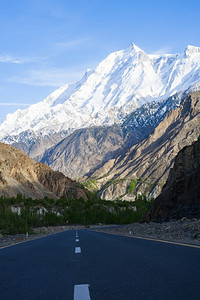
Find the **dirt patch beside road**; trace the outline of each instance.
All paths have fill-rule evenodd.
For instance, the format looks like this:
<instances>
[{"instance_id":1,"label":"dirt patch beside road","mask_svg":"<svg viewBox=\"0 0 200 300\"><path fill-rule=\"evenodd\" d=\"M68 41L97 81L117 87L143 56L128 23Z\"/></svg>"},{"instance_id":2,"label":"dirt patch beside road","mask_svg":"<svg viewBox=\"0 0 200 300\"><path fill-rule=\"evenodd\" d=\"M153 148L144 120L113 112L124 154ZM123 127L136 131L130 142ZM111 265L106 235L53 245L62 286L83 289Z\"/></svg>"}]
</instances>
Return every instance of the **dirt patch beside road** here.
<instances>
[{"instance_id":1,"label":"dirt patch beside road","mask_svg":"<svg viewBox=\"0 0 200 300\"><path fill-rule=\"evenodd\" d=\"M121 226L113 228L110 227L101 229L95 229L95 230L107 233L110 233L120 235L133 236L149 238L155 239L166 240L176 242L187 243L191 244L200 245L200 219L192 219L182 218L181 220L159 223L149 222L151 223L135 223Z\"/></svg>"}]
</instances>

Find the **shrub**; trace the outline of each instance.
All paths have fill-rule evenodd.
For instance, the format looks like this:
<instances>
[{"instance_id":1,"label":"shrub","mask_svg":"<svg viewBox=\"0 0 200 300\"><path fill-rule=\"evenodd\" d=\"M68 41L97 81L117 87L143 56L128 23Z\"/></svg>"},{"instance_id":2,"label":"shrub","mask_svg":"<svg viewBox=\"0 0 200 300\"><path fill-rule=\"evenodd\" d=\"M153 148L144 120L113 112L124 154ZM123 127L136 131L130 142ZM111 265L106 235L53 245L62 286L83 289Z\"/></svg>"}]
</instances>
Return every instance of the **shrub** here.
<instances>
[{"instance_id":1,"label":"shrub","mask_svg":"<svg viewBox=\"0 0 200 300\"><path fill-rule=\"evenodd\" d=\"M129 185L128 189L128 193L132 193L136 191L137 179L137 178L133 179L132 179Z\"/></svg>"}]
</instances>

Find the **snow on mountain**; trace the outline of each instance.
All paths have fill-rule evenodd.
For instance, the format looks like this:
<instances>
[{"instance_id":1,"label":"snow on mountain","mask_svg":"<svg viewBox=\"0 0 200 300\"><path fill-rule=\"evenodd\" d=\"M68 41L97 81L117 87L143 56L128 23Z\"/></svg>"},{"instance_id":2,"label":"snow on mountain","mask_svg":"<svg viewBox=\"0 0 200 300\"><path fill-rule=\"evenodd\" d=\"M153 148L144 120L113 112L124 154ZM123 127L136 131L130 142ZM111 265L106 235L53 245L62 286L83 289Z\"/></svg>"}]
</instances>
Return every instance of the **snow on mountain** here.
<instances>
[{"instance_id":1,"label":"snow on mountain","mask_svg":"<svg viewBox=\"0 0 200 300\"><path fill-rule=\"evenodd\" d=\"M186 91L177 93L170 97L165 100L159 101L154 101L145 104L138 108L127 116L124 121L121 125L121 127L124 137L126 137L126 144L130 147L148 137L165 117L168 112L175 109L180 106L180 104L184 98L189 92L188 90Z\"/></svg>"},{"instance_id":2,"label":"snow on mountain","mask_svg":"<svg viewBox=\"0 0 200 300\"><path fill-rule=\"evenodd\" d=\"M71 132L75 129L96 125L109 125L122 122L125 116L132 112L139 107L146 103L165 99L180 91L184 91L196 83L200 82L200 47L188 46L183 53L177 54L155 55L149 55L132 43L127 49L112 53L98 65L95 70L88 70L80 81L74 84L64 86L58 89L42 101L24 110L18 110L12 114L8 114L5 121L0 126L0 137L1 141L5 137L17 135L26 130L31 130L40 135L44 135L55 132L67 131Z\"/></svg>"}]
</instances>

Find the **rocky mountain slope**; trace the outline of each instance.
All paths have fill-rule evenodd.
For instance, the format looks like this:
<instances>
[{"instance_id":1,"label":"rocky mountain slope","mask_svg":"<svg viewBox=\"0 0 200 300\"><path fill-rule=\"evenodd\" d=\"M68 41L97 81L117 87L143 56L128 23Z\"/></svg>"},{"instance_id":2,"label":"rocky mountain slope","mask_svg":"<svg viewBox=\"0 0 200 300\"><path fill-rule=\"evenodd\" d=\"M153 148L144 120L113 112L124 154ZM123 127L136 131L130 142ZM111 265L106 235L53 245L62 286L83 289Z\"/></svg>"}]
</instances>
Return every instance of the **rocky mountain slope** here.
<instances>
[{"instance_id":1,"label":"rocky mountain slope","mask_svg":"<svg viewBox=\"0 0 200 300\"><path fill-rule=\"evenodd\" d=\"M60 171L71 178L81 178L88 174L111 158L117 155L116 150L121 150L125 147L129 147L142 140L152 133L155 128L165 116L169 109L174 109L179 106L183 97L183 93L179 93L163 101L148 103L137 109L127 117L125 119L121 126L118 124L114 124L110 126L104 126L90 127L76 130L65 138L65 132L61 133L54 133L53 135L37 137L33 131L22 132L18 137L18 141L11 144L21 150L31 157L48 165L55 170ZM11 142L8 136L7 143Z\"/></svg>"},{"instance_id":2,"label":"rocky mountain slope","mask_svg":"<svg viewBox=\"0 0 200 300\"><path fill-rule=\"evenodd\" d=\"M78 178L82 177L93 170L100 166L105 162L116 155L116 151L122 148L124 144L123 134L120 126L116 124L111 126L93 127L82 129L77 130L50 149L46 151L42 159L42 162L48 165L55 170L59 170L71 178Z\"/></svg>"},{"instance_id":3,"label":"rocky mountain slope","mask_svg":"<svg viewBox=\"0 0 200 300\"><path fill-rule=\"evenodd\" d=\"M35 131L29 130L22 132L17 136L9 137L11 136L9 136L3 140L6 144L10 144L20 150L24 152L24 153L32 158L37 161L40 162L46 150L54 146L62 140L65 136L65 132L59 133L54 133L50 135L44 135L46 136L38 135L34 132Z\"/></svg>"},{"instance_id":4,"label":"rocky mountain slope","mask_svg":"<svg viewBox=\"0 0 200 300\"><path fill-rule=\"evenodd\" d=\"M183 148L178 154L175 159L174 167L171 170L167 181L165 185L162 190L161 194L157 197L152 208L147 217L147 219L160 221L167 220L172 218L177 219L184 217L196 217L200 218L200 184L199 186L200 178L200 139L191 145Z\"/></svg>"},{"instance_id":5,"label":"rocky mountain slope","mask_svg":"<svg viewBox=\"0 0 200 300\"><path fill-rule=\"evenodd\" d=\"M159 101L154 101L145 104L138 108L133 112L126 117L121 125L121 127L125 141L126 147L132 146L146 138L151 134L152 134L154 130L164 118L169 111L175 109L179 106L181 102L191 89L181 92L180 92L170 97L165 100ZM194 90L197 87L193 87Z\"/></svg>"},{"instance_id":6,"label":"rocky mountain slope","mask_svg":"<svg viewBox=\"0 0 200 300\"><path fill-rule=\"evenodd\" d=\"M139 142L148 136L162 120L164 118L168 111L174 109L180 105L180 103L184 96L188 91L183 92L185 93L180 92L165 100L161 101L148 103L138 108L132 113L125 118L123 124L114 124L110 126L94 126L76 130L70 134L66 132L55 133L43 136L41 135L37 136L32 130L28 130L19 134L18 136L9 136L4 139L5 143L11 144L15 147L21 150L26 154L37 161L41 161L47 164L55 170L60 171L71 178L83 177L101 164L108 160L115 151L117 149L131 146ZM91 137L89 143L88 140L89 136Z\"/></svg>"},{"instance_id":7,"label":"rocky mountain slope","mask_svg":"<svg viewBox=\"0 0 200 300\"><path fill-rule=\"evenodd\" d=\"M92 178L95 178L102 187L101 193L101 197L107 199L115 199L118 197L122 198L127 193L131 180L134 180L137 184L130 199L134 199L134 194L137 192L144 193L148 195L157 196L160 192L163 185L166 181L169 174L169 170L173 165L175 156L183 148L198 139L200 130L200 92L197 91L185 97L179 108L169 112L162 122L157 126L153 133L146 139L130 148L129 150L119 156L118 158L110 160L92 174Z\"/></svg>"},{"instance_id":8,"label":"rocky mountain slope","mask_svg":"<svg viewBox=\"0 0 200 300\"><path fill-rule=\"evenodd\" d=\"M22 152L11 146L1 143L0 144L0 196L4 195L10 197L15 197L19 194L34 198L43 198L46 196L52 198L57 198L62 196L76 198L82 197L87 199L85 192L80 188L78 184L67 177L65 177L62 173L53 171L50 167L41 163L38 163L27 156Z\"/></svg>"},{"instance_id":9,"label":"rocky mountain slope","mask_svg":"<svg viewBox=\"0 0 200 300\"><path fill-rule=\"evenodd\" d=\"M70 133L76 129L92 126L111 125L114 123L120 123L124 118L127 115L143 104L154 101L164 100L180 91L184 91L194 84L200 81L200 47L188 46L183 53L176 54L156 55L149 55L132 43L127 49L112 53L98 65L95 70L88 70L82 79L75 84L63 86L51 94L41 102L35 104L24 110L19 110L12 114L7 115L6 119L0 126L0 138L2 142L5 137L13 138L15 135L15 142L18 142L17 136L24 131L31 130L37 135L42 136L64 131Z\"/></svg>"}]
</instances>

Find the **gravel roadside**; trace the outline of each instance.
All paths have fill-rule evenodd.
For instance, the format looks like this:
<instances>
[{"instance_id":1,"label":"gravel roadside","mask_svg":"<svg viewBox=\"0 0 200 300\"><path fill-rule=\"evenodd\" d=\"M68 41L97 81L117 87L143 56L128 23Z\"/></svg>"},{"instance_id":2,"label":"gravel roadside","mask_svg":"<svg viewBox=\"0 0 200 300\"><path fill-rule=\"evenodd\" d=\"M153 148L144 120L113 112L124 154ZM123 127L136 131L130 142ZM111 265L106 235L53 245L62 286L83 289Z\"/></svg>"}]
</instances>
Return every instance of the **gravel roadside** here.
<instances>
[{"instance_id":1,"label":"gravel roadside","mask_svg":"<svg viewBox=\"0 0 200 300\"><path fill-rule=\"evenodd\" d=\"M156 223L152 222L148 223L135 223L112 228L95 229L95 230L103 232L115 234L119 235L143 237L148 238L157 239L176 242L192 244L196 245L200 245L200 219L188 219L184 217L180 220L160 223Z\"/></svg>"},{"instance_id":2,"label":"gravel roadside","mask_svg":"<svg viewBox=\"0 0 200 300\"><path fill-rule=\"evenodd\" d=\"M156 223L152 222L148 223L136 223L125 225L116 226L112 225L107 225L102 228L102 224L96 225L87 226L77 225L55 226L41 227L34 229L34 234L27 236L26 234L6 235L0 235L0 248L31 240L36 239L50 235L60 232L68 230L89 229L95 230L101 232L109 233L119 235L142 237L156 239L185 243L197 245L200 245L200 219L188 219L184 217L180 220L160 223Z\"/></svg>"}]
</instances>

